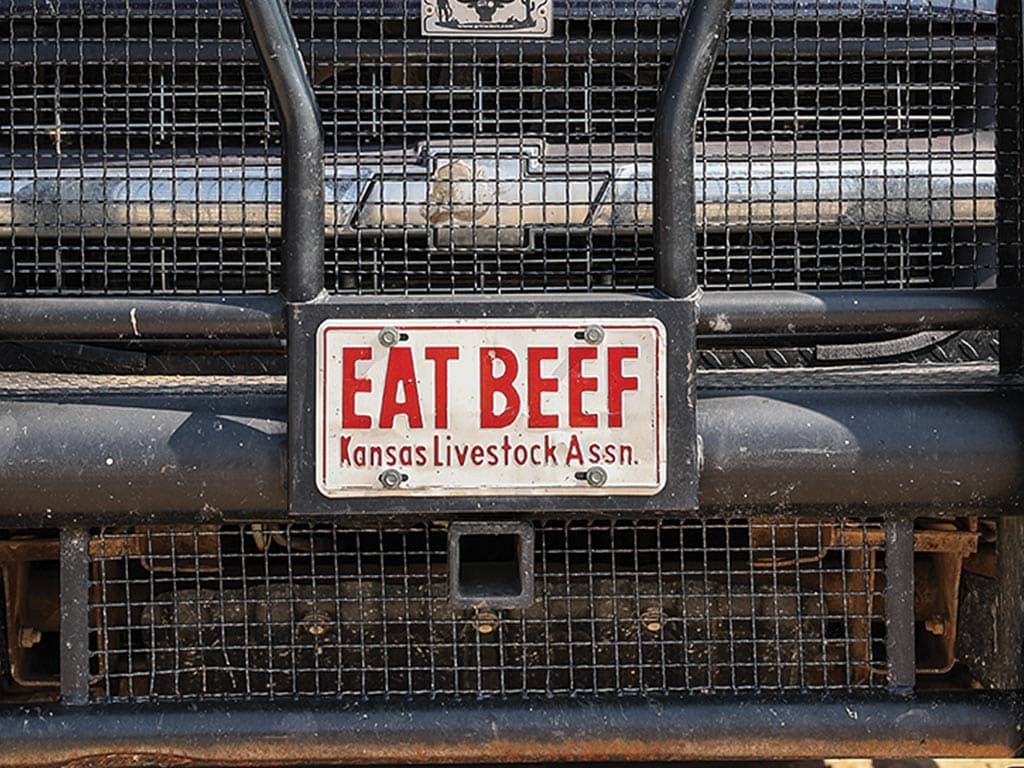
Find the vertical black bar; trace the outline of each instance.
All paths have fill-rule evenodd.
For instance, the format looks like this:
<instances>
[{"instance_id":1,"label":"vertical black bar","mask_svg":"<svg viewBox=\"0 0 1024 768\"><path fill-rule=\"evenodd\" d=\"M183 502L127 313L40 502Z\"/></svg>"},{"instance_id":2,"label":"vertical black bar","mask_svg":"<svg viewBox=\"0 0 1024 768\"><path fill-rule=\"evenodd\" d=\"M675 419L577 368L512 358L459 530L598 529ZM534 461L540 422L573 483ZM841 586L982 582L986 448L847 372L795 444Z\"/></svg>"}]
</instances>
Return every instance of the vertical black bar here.
<instances>
[{"instance_id":1,"label":"vertical black bar","mask_svg":"<svg viewBox=\"0 0 1024 768\"><path fill-rule=\"evenodd\" d=\"M658 288L669 297L683 298L692 295L698 288L697 269L695 163L695 129L700 105L727 30L732 0L690 0L668 74L659 99L654 134L653 196L655 223L655 252Z\"/></svg>"},{"instance_id":2,"label":"vertical black bar","mask_svg":"<svg viewBox=\"0 0 1024 768\"><path fill-rule=\"evenodd\" d=\"M88 531L84 529L63 529L60 536L60 607L61 611L60 632L60 673L62 702L71 705L88 703L89 698L90 660L89 633L89 580Z\"/></svg>"},{"instance_id":3,"label":"vertical black bar","mask_svg":"<svg viewBox=\"0 0 1024 768\"><path fill-rule=\"evenodd\" d=\"M889 688L896 690L908 690L913 688L915 681L914 574L914 537L912 520L897 520L885 523L886 603L886 646L889 665Z\"/></svg>"},{"instance_id":4,"label":"vertical black bar","mask_svg":"<svg viewBox=\"0 0 1024 768\"><path fill-rule=\"evenodd\" d=\"M998 519L997 558L997 579L998 599L995 612L995 639L992 663L992 684L1000 688L1018 690L1024 688L1024 518L1006 516Z\"/></svg>"},{"instance_id":5,"label":"vertical black bar","mask_svg":"<svg viewBox=\"0 0 1024 768\"><path fill-rule=\"evenodd\" d=\"M1024 141L1021 110L1024 105L1024 17L1020 0L996 0L997 17L996 136L996 224L999 286L1017 287L1022 281L1021 249L1024 232L1024 213L1022 202L1024 164L1021 157ZM1000 370L1005 373L1017 373L1023 365L1022 346L1024 340L1019 329L1004 329L1000 334Z\"/></svg>"},{"instance_id":6,"label":"vertical black bar","mask_svg":"<svg viewBox=\"0 0 1024 768\"><path fill-rule=\"evenodd\" d=\"M319 111L291 23L283 0L240 0L256 50L268 81L282 130L282 256L284 275L283 293L286 300L295 303L308 301L319 295L324 287L324 182L323 137Z\"/></svg>"}]
</instances>

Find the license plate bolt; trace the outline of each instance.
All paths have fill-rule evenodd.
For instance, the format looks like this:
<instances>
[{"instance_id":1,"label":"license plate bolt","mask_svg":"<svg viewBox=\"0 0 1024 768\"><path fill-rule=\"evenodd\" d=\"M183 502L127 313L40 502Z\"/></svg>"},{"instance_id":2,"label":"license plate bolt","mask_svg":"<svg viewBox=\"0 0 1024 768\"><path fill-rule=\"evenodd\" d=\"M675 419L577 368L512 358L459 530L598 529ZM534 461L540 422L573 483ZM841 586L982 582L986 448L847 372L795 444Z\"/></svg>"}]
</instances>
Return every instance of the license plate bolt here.
<instances>
[{"instance_id":1,"label":"license plate bolt","mask_svg":"<svg viewBox=\"0 0 1024 768\"><path fill-rule=\"evenodd\" d=\"M597 487L603 486L607 481L608 478L607 473L603 468L595 466L588 469L585 473L585 480L590 486Z\"/></svg>"},{"instance_id":2,"label":"license plate bolt","mask_svg":"<svg viewBox=\"0 0 1024 768\"><path fill-rule=\"evenodd\" d=\"M385 347L391 347L397 344L401 339L401 335L398 330L392 327L387 327L380 330L378 337L380 344Z\"/></svg>"},{"instance_id":3,"label":"license plate bolt","mask_svg":"<svg viewBox=\"0 0 1024 768\"><path fill-rule=\"evenodd\" d=\"M397 489L407 477L397 470L393 469L388 469L379 474L379 481L383 487L390 490Z\"/></svg>"},{"instance_id":4,"label":"license plate bolt","mask_svg":"<svg viewBox=\"0 0 1024 768\"><path fill-rule=\"evenodd\" d=\"M595 345L601 344L605 338L605 331L600 325L590 325L583 331L583 338L588 344Z\"/></svg>"}]
</instances>

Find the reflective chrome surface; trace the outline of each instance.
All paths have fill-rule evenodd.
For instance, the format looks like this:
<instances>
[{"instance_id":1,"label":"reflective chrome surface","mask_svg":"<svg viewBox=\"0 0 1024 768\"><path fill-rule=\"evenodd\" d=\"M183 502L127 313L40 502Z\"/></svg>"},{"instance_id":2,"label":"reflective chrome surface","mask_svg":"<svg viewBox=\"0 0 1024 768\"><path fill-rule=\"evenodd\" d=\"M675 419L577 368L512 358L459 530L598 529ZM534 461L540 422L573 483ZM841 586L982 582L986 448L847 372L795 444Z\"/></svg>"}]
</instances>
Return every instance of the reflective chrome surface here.
<instances>
[{"instance_id":1,"label":"reflective chrome surface","mask_svg":"<svg viewBox=\"0 0 1024 768\"><path fill-rule=\"evenodd\" d=\"M537 230L629 231L652 226L651 163L635 160L635 145L546 147L542 143L482 145L445 144L411 155L392 153L328 158L326 177L327 234L354 236L363 231L431 233L434 243L462 248L529 247ZM698 226L706 230L790 228L911 227L991 224L995 218L995 160L991 133L923 140L750 144L741 155L732 144L697 147ZM86 237L202 237L277 236L279 224L280 170L276 165L237 158L201 158L191 162L106 164L95 169L73 165L60 169L17 168L0 178L0 229L23 238L76 234Z\"/></svg>"}]
</instances>

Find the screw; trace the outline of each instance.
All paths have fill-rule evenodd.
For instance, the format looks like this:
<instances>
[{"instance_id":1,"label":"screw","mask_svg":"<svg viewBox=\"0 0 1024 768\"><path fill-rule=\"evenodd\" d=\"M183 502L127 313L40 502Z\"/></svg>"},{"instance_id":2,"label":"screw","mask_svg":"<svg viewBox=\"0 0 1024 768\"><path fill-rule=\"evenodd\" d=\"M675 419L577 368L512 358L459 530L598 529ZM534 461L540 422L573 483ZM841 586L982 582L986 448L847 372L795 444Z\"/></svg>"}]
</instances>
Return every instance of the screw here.
<instances>
[{"instance_id":1,"label":"screw","mask_svg":"<svg viewBox=\"0 0 1024 768\"><path fill-rule=\"evenodd\" d=\"M380 344L386 347L392 347L400 341L400 334L398 330L392 327L386 327L379 331L378 338Z\"/></svg>"},{"instance_id":2,"label":"screw","mask_svg":"<svg viewBox=\"0 0 1024 768\"><path fill-rule=\"evenodd\" d=\"M474 625L477 631L481 634L490 634L496 630L498 623L498 616L494 613L490 611L480 611L477 616Z\"/></svg>"},{"instance_id":3,"label":"screw","mask_svg":"<svg viewBox=\"0 0 1024 768\"><path fill-rule=\"evenodd\" d=\"M659 609L651 608L644 611L640 617L642 625L647 631L654 632L660 632L663 627L663 618Z\"/></svg>"},{"instance_id":4,"label":"screw","mask_svg":"<svg viewBox=\"0 0 1024 768\"><path fill-rule=\"evenodd\" d=\"M403 481L403 475L398 471L394 469L387 469L379 475L379 480L383 487L387 489L397 489Z\"/></svg>"},{"instance_id":5,"label":"screw","mask_svg":"<svg viewBox=\"0 0 1024 768\"><path fill-rule=\"evenodd\" d=\"M41 631L33 627L23 627L20 632L19 637L19 643L20 647L26 649L31 648L38 644L42 639L42 635Z\"/></svg>"},{"instance_id":6,"label":"screw","mask_svg":"<svg viewBox=\"0 0 1024 768\"><path fill-rule=\"evenodd\" d=\"M605 338L605 331L601 326L595 325L590 325L584 330L583 337L586 342L593 345L601 344Z\"/></svg>"},{"instance_id":7,"label":"screw","mask_svg":"<svg viewBox=\"0 0 1024 768\"><path fill-rule=\"evenodd\" d=\"M304 630L309 634L315 637L321 636L327 633L333 624L333 621L329 615L321 612L314 612L302 620L301 625Z\"/></svg>"},{"instance_id":8,"label":"screw","mask_svg":"<svg viewBox=\"0 0 1024 768\"><path fill-rule=\"evenodd\" d=\"M606 472L603 468L594 466L588 469L585 475L586 482L591 486L596 487L601 487L606 483L608 478Z\"/></svg>"}]
</instances>

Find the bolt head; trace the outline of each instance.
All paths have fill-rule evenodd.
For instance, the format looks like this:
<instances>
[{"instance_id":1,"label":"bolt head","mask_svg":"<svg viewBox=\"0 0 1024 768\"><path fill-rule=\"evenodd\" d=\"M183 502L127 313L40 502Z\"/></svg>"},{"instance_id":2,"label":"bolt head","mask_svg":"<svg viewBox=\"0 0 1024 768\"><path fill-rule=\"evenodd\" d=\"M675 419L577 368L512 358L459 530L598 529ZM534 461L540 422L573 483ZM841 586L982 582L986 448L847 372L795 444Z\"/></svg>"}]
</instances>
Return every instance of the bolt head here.
<instances>
[{"instance_id":1,"label":"bolt head","mask_svg":"<svg viewBox=\"0 0 1024 768\"><path fill-rule=\"evenodd\" d=\"M586 342L593 345L601 344L605 338L605 331L600 325L590 325L583 331L583 337Z\"/></svg>"},{"instance_id":2,"label":"bolt head","mask_svg":"<svg viewBox=\"0 0 1024 768\"><path fill-rule=\"evenodd\" d=\"M662 630L664 622L663 617L660 610L656 609L647 609L641 615L641 623L644 629L652 633L656 633Z\"/></svg>"},{"instance_id":3,"label":"bolt head","mask_svg":"<svg viewBox=\"0 0 1024 768\"><path fill-rule=\"evenodd\" d=\"M20 632L19 637L19 647L26 649L32 648L43 640L41 631L33 627L23 627Z\"/></svg>"},{"instance_id":4,"label":"bolt head","mask_svg":"<svg viewBox=\"0 0 1024 768\"><path fill-rule=\"evenodd\" d=\"M399 487L403 481L403 477L401 473L394 469L387 469L380 474L379 479L382 486L387 489L395 489Z\"/></svg>"},{"instance_id":5,"label":"bolt head","mask_svg":"<svg viewBox=\"0 0 1024 768\"><path fill-rule=\"evenodd\" d=\"M477 616L474 622L474 626L478 633L483 634L491 634L496 630L498 623L498 615L490 611L481 611Z\"/></svg>"},{"instance_id":6,"label":"bolt head","mask_svg":"<svg viewBox=\"0 0 1024 768\"><path fill-rule=\"evenodd\" d=\"M333 625L333 620L329 615L319 612L315 612L303 618L300 625L308 634L317 637L322 636L327 633Z\"/></svg>"},{"instance_id":7,"label":"bolt head","mask_svg":"<svg viewBox=\"0 0 1024 768\"><path fill-rule=\"evenodd\" d=\"M593 487L601 487L606 483L608 478L607 473L603 468L595 466L588 469L586 473L586 482Z\"/></svg>"},{"instance_id":8,"label":"bolt head","mask_svg":"<svg viewBox=\"0 0 1024 768\"><path fill-rule=\"evenodd\" d=\"M380 330L378 337L380 344L386 347L392 347L400 341L400 334L398 330L392 327L387 327Z\"/></svg>"}]
</instances>

